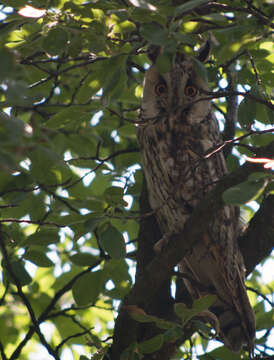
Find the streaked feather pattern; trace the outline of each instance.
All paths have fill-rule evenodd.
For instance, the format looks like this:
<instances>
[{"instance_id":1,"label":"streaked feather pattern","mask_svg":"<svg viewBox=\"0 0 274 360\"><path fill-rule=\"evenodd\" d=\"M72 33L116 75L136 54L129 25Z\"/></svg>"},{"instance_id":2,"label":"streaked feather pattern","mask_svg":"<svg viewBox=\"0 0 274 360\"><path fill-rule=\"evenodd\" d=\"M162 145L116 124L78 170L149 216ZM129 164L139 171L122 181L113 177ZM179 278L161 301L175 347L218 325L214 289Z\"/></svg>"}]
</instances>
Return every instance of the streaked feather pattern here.
<instances>
[{"instance_id":1,"label":"streaked feather pattern","mask_svg":"<svg viewBox=\"0 0 274 360\"><path fill-rule=\"evenodd\" d=\"M177 53L175 64L170 72L161 75L157 69L156 65L152 65L145 77L142 105L140 115L141 121L137 128L137 135L141 150L142 162L148 188L150 205L155 211L158 222L163 234L182 232L185 223L196 205L226 172L226 165L223 153L219 152L207 158L203 157L205 153L221 142L221 138L217 123L211 111L211 105L209 100L198 100L204 97L203 90L208 90L207 85L195 72L193 58ZM248 299L244 283L245 274L243 260L236 240L240 232L239 221L239 212L237 208L226 205L208 225L208 229L201 240L192 250L191 254L184 258L179 265L180 271L195 281L185 280L188 290L194 299L209 293L217 294L218 300L210 310L218 317L220 325L220 337L229 348L237 353L245 344L251 348L255 331L255 324L254 315Z\"/></svg>"}]
</instances>

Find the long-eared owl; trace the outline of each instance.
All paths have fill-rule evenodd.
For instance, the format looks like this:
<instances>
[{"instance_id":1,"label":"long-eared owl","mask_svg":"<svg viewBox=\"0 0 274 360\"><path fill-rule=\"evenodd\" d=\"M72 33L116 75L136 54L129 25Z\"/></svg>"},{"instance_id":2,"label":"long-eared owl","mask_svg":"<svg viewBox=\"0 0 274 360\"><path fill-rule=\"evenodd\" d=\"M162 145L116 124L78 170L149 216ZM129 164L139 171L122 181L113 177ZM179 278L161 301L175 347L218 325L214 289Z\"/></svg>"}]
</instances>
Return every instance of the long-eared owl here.
<instances>
[{"instance_id":1,"label":"long-eared owl","mask_svg":"<svg viewBox=\"0 0 274 360\"><path fill-rule=\"evenodd\" d=\"M147 184L150 204L155 214L163 235L182 232L185 224L197 204L227 172L226 163L221 151L207 158L204 154L222 141L217 122L211 110L210 100L204 98L208 87L195 70L194 58L177 52L172 69L166 73L161 74L154 63L146 73L145 77L139 125L137 127L137 137L140 145L143 168ZM220 328L219 337L232 351L237 352L246 344L251 349L255 332L255 324L254 315L248 299L244 283L245 273L243 259L236 241L240 231L238 208L226 205L210 222L205 233L187 256L183 258L179 266L180 271L186 275L185 284L192 298L196 299L208 293L214 293L218 299L209 310L218 318Z\"/></svg>"}]
</instances>

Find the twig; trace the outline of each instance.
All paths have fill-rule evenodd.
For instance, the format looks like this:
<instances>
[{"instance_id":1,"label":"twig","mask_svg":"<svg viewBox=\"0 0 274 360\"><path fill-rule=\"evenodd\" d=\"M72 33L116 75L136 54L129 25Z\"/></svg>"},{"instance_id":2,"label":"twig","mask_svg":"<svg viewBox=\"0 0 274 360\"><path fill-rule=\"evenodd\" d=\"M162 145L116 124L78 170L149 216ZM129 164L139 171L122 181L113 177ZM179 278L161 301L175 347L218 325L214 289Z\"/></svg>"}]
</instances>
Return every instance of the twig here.
<instances>
[{"instance_id":1,"label":"twig","mask_svg":"<svg viewBox=\"0 0 274 360\"><path fill-rule=\"evenodd\" d=\"M7 356L5 355L4 348L2 342L0 342L0 352L2 359L3 360L8 360Z\"/></svg>"},{"instance_id":2,"label":"twig","mask_svg":"<svg viewBox=\"0 0 274 360\"><path fill-rule=\"evenodd\" d=\"M101 263L102 259L100 259L94 264L83 271L74 276L65 286L56 293L49 304L41 315L39 316L38 321L39 323L46 320L47 317L50 312L54 307L57 302L65 293L71 289L76 280L77 280L84 275L90 272L90 271Z\"/></svg>"},{"instance_id":3,"label":"twig","mask_svg":"<svg viewBox=\"0 0 274 360\"><path fill-rule=\"evenodd\" d=\"M225 141L233 139L235 135L235 128L237 120L238 114L238 107L237 96L233 95L232 95L227 98L227 112L225 118L226 119L225 124L223 135ZM228 68L226 72L227 72L228 82L228 91L233 93L236 89L236 75L235 71L230 68ZM227 146L224 150L224 154L226 158L230 153L232 149L232 145L229 145L231 146Z\"/></svg>"},{"instance_id":4,"label":"twig","mask_svg":"<svg viewBox=\"0 0 274 360\"><path fill-rule=\"evenodd\" d=\"M19 205L13 204L9 204L5 205L0 205L0 209L7 208L19 207L17 206Z\"/></svg>"},{"instance_id":5,"label":"twig","mask_svg":"<svg viewBox=\"0 0 274 360\"><path fill-rule=\"evenodd\" d=\"M8 284L6 284L4 293L1 298L0 302L0 306L2 306L5 300L5 298L8 292L10 283L9 282L8 280L7 283Z\"/></svg>"},{"instance_id":6,"label":"twig","mask_svg":"<svg viewBox=\"0 0 274 360\"><path fill-rule=\"evenodd\" d=\"M43 185L40 184L41 189L48 193L49 194L55 199L61 202L62 203L71 210L71 211L77 213L75 214L80 214L80 211L76 209L67 202L62 196L58 195L55 193L49 190Z\"/></svg>"},{"instance_id":7,"label":"twig","mask_svg":"<svg viewBox=\"0 0 274 360\"><path fill-rule=\"evenodd\" d=\"M273 302L270 300L263 294L257 290L253 288L246 286L246 289L255 293L260 296L273 308L274 306L274 302Z\"/></svg>"},{"instance_id":8,"label":"twig","mask_svg":"<svg viewBox=\"0 0 274 360\"><path fill-rule=\"evenodd\" d=\"M70 162L80 160L86 160L91 161L89 160L94 160L98 161L103 162L107 161L119 155L124 154L135 152L139 152L139 149L137 148L129 149L119 150L111 154L104 158L100 158L99 153L99 149L101 144L100 141L97 145L96 154L95 156L83 156L76 158L72 158L68 160L64 161L69 163Z\"/></svg>"},{"instance_id":9,"label":"twig","mask_svg":"<svg viewBox=\"0 0 274 360\"><path fill-rule=\"evenodd\" d=\"M69 225L63 225L52 222L45 222L35 221L27 220L12 218L5 218L7 219L2 219L1 218L0 223L20 223L33 224L41 226L44 225L50 225L55 226L59 228L65 227Z\"/></svg>"},{"instance_id":10,"label":"twig","mask_svg":"<svg viewBox=\"0 0 274 360\"><path fill-rule=\"evenodd\" d=\"M192 102L191 104L193 104L197 102L208 100L212 100L218 98L224 97L228 97L233 95L235 96L236 95L246 97L257 102L262 104L268 107L272 110L274 110L274 106L270 101L257 97L253 95L249 92L233 91L223 91L211 92L200 89L202 90L200 91L206 94L211 96L207 97L203 97Z\"/></svg>"},{"instance_id":11,"label":"twig","mask_svg":"<svg viewBox=\"0 0 274 360\"><path fill-rule=\"evenodd\" d=\"M88 333L90 333L90 331L92 328L88 329L87 329L83 331L67 337L63 340L57 345L56 350L57 351L59 352L60 348L69 340L73 338L78 337L84 335Z\"/></svg>"},{"instance_id":12,"label":"twig","mask_svg":"<svg viewBox=\"0 0 274 360\"><path fill-rule=\"evenodd\" d=\"M79 273L72 279L61 289L57 292L53 298L50 303L42 313L37 320L38 325L39 324L43 322L53 316L49 316L50 311L55 308L55 306L57 302L66 292L70 290L76 280L86 273L87 273L93 269L94 267L98 266L101 261L101 260L97 261L94 265L83 271ZM9 360L13 360L18 359L23 348L26 344L31 338L35 332L34 327L31 327L27 333L24 338L17 347L15 351L13 353Z\"/></svg>"},{"instance_id":13,"label":"twig","mask_svg":"<svg viewBox=\"0 0 274 360\"><path fill-rule=\"evenodd\" d=\"M32 323L37 334L41 342L46 348L51 355L57 360L60 360L58 354L50 345L46 340L39 327L39 323L36 318L34 311L28 299L22 289L22 287L19 280L14 272L9 259L8 253L5 246L4 241L0 233L0 244L2 251L3 256L5 260L5 266L9 274L13 280L16 286L18 295L21 299L23 303L26 307L30 316Z\"/></svg>"},{"instance_id":14,"label":"twig","mask_svg":"<svg viewBox=\"0 0 274 360\"><path fill-rule=\"evenodd\" d=\"M256 135L260 135L265 133L269 133L274 131L274 128L258 131L251 131L248 133L237 138L229 140L224 141L223 143L218 145L212 150L213 149L208 150L204 156L204 158L208 158L220 151L226 146L241 140L249 136ZM237 144L235 145L239 145L241 144Z\"/></svg>"}]
</instances>

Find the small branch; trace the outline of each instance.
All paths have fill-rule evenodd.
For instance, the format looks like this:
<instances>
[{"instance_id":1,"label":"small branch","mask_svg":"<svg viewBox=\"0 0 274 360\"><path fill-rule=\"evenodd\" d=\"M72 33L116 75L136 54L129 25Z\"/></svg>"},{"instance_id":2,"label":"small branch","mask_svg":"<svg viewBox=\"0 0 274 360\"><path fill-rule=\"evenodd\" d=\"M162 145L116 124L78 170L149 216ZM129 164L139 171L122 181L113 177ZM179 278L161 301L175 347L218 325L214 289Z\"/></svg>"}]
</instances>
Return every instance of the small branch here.
<instances>
[{"instance_id":1,"label":"small branch","mask_svg":"<svg viewBox=\"0 0 274 360\"><path fill-rule=\"evenodd\" d=\"M130 123L134 125L136 124L136 120L132 120L128 118L126 118L120 114L115 111L111 109L108 109L108 111L112 114L116 116L120 119L126 122ZM135 112L137 109L139 108L135 109Z\"/></svg>"},{"instance_id":2,"label":"small branch","mask_svg":"<svg viewBox=\"0 0 274 360\"><path fill-rule=\"evenodd\" d=\"M42 222L38 221L24 220L22 218L22 220L14 218L5 218L7 219L2 219L1 218L0 223L20 223L33 224L41 226L46 225L50 225L55 226L59 228L65 227L68 225L62 225L52 222Z\"/></svg>"},{"instance_id":3,"label":"small branch","mask_svg":"<svg viewBox=\"0 0 274 360\"><path fill-rule=\"evenodd\" d=\"M8 360L7 356L5 355L4 348L2 342L0 342L0 352L2 360Z\"/></svg>"},{"instance_id":4,"label":"small branch","mask_svg":"<svg viewBox=\"0 0 274 360\"><path fill-rule=\"evenodd\" d=\"M47 189L46 186L40 184L40 188L45 191L45 192L49 194L56 200L62 203L73 212L79 215L80 214L79 210L76 209L67 202L66 199L59 195Z\"/></svg>"},{"instance_id":5,"label":"small branch","mask_svg":"<svg viewBox=\"0 0 274 360\"><path fill-rule=\"evenodd\" d=\"M128 149L120 150L119 150L111 154L104 158L100 158L99 155L99 142L98 144L96 154L95 156L83 156L76 158L72 158L68 160L66 160L66 162L70 162L80 160L85 160L89 161L91 160L96 161L105 162L113 158L122 154L133 153L133 152L137 152L141 151L137 148Z\"/></svg>"},{"instance_id":6,"label":"small branch","mask_svg":"<svg viewBox=\"0 0 274 360\"><path fill-rule=\"evenodd\" d=\"M258 8L254 6L250 0L243 0L247 3L247 7L250 13L264 24L266 25L270 25L268 26L273 27L272 20L262 11Z\"/></svg>"},{"instance_id":7,"label":"small branch","mask_svg":"<svg viewBox=\"0 0 274 360\"><path fill-rule=\"evenodd\" d=\"M6 284L4 293L0 300L0 307L4 304L5 298L8 292L10 284L8 281L7 284Z\"/></svg>"},{"instance_id":8,"label":"small branch","mask_svg":"<svg viewBox=\"0 0 274 360\"><path fill-rule=\"evenodd\" d=\"M18 359L23 348L32 337L34 333L35 332L34 327L31 327L23 339L19 344L15 350L12 354L9 360L13 360Z\"/></svg>"},{"instance_id":9,"label":"small branch","mask_svg":"<svg viewBox=\"0 0 274 360\"><path fill-rule=\"evenodd\" d=\"M50 312L54 307L57 302L67 291L71 290L72 287L76 280L77 280L84 275L88 273L94 268L100 264L102 260L100 259L93 265L89 267L85 270L81 272L76 275L61 289L56 293L49 304L41 315L39 316L38 321L39 323L46 320L47 317Z\"/></svg>"},{"instance_id":10,"label":"small branch","mask_svg":"<svg viewBox=\"0 0 274 360\"><path fill-rule=\"evenodd\" d=\"M149 304L162 284L172 276L174 266L176 266L193 246L200 241L202 234L206 231L208 224L225 205L222 196L224 191L246 180L251 173L259 171L265 171L262 167L250 163L246 163L233 172L223 177L216 185L213 189L208 192L200 203L195 208L185 225L183 231L170 237L168 247L162 252L156 256L151 261L137 278L135 283L129 294L124 300L124 305L121 309L115 325L113 346L112 347L112 360L119 359L122 352L135 339L137 328L137 323L131 318L126 309L127 305L133 305L144 308ZM264 157L274 153L274 141L264 148ZM248 264L250 270L261 260L261 256L257 256L255 261L251 264ZM262 234L255 236L256 243L253 247L255 252L257 252L258 240ZM249 239L247 235L245 245L250 247ZM264 253L264 257L270 252L268 248ZM268 239L273 243L274 235ZM269 211L273 213L274 204ZM127 333L122 330L126 325ZM125 337L121 339L121 330ZM183 237L184 241L181 241Z\"/></svg>"},{"instance_id":11,"label":"small branch","mask_svg":"<svg viewBox=\"0 0 274 360\"><path fill-rule=\"evenodd\" d=\"M232 95L227 98L227 113L225 117L226 121L225 122L225 126L223 134L223 137L225 141L233 139L235 135L235 128L237 120L238 114L238 107L237 96L233 95ZM233 93L236 89L236 73L235 71L231 69L227 69L228 85L228 91ZM225 149L224 150L224 156L227 157L230 153L232 149L232 145L228 146L227 145Z\"/></svg>"},{"instance_id":12,"label":"small branch","mask_svg":"<svg viewBox=\"0 0 274 360\"><path fill-rule=\"evenodd\" d=\"M209 158L210 157L218 152L222 151L227 145L230 145L244 139L245 138L254 135L261 135L267 133L272 133L274 130L274 128L270 128L272 129L263 130L259 131L260 130L254 131L250 131L250 132L239 137L234 139L224 141L223 143L216 146L212 149L208 150L206 154L204 156L205 158ZM235 145L243 145L238 143ZM254 148L253 151L255 151Z\"/></svg>"},{"instance_id":13,"label":"small branch","mask_svg":"<svg viewBox=\"0 0 274 360\"><path fill-rule=\"evenodd\" d=\"M272 110L274 110L274 106L270 101L257 97L253 95L249 92L233 91L219 91L215 92L205 91L201 89L202 92L208 95L212 95L210 97L206 97L198 99L192 102L193 105L194 103L206 100L212 100L218 98L224 97L228 97L233 95L235 96L236 95L246 97L257 102L262 104L268 107Z\"/></svg>"},{"instance_id":14,"label":"small branch","mask_svg":"<svg viewBox=\"0 0 274 360\"><path fill-rule=\"evenodd\" d=\"M58 344L56 348L56 351L59 352L61 348L65 343L71 339L82 336L86 334L90 333L90 331L92 328L85 330L81 332L77 333L73 335L71 335L67 337Z\"/></svg>"},{"instance_id":15,"label":"small branch","mask_svg":"<svg viewBox=\"0 0 274 360\"><path fill-rule=\"evenodd\" d=\"M17 277L13 269L9 260L8 252L7 251L4 242L4 240L0 233L0 244L2 251L3 257L5 260L5 265L7 270L9 274L13 280L16 286L18 295L21 299L23 303L26 307L30 316L32 323L37 334L41 342L46 348L51 355L57 360L61 360L60 359L57 353L49 344L46 340L39 327L39 323L36 318L34 311L27 297L23 291L20 282Z\"/></svg>"},{"instance_id":16,"label":"small branch","mask_svg":"<svg viewBox=\"0 0 274 360\"><path fill-rule=\"evenodd\" d=\"M259 296L261 296L273 309L274 305L274 302L270 301L266 296L257 290L253 288L246 286L246 289L255 293Z\"/></svg>"},{"instance_id":17,"label":"small branch","mask_svg":"<svg viewBox=\"0 0 274 360\"><path fill-rule=\"evenodd\" d=\"M91 58L90 60L82 62L82 63L72 65L66 68L60 72L59 71L59 75L63 74L71 70L76 68L81 67L92 64L98 61L101 61L111 59L108 57L98 57L96 58Z\"/></svg>"},{"instance_id":18,"label":"small branch","mask_svg":"<svg viewBox=\"0 0 274 360\"><path fill-rule=\"evenodd\" d=\"M66 161L66 162L70 162L80 160L86 160L91 161L89 160L99 161L99 165L98 163L94 168L90 170L85 174L81 177L75 181L64 187L64 189L68 189L68 188L72 187L80 182L87 176L92 173L97 171L105 162L119 155L134 152L139 152L139 149L135 148L131 149L120 150L102 159L100 159L99 155L99 151L100 143L98 143L97 146L96 155L91 157L83 157L73 158Z\"/></svg>"},{"instance_id":19,"label":"small branch","mask_svg":"<svg viewBox=\"0 0 274 360\"><path fill-rule=\"evenodd\" d=\"M48 314L50 313L52 309L54 309L57 302L66 292L70 290L74 283L78 278L92 270L94 267L98 266L101 261L101 260L97 261L94 265L83 271L79 273L71 280L61 289L57 292L53 298L50 303L42 313L37 320L38 325L39 324L52 317L52 316ZM17 347L13 353L9 360L13 360L18 359L23 348L31 338L33 335L35 331L34 327L31 327L27 333L24 338Z\"/></svg>"},{"instance_id":20,"label":"small branch","mask_svg":"<svg viewBox=\"0 0 274 360\"><path fill-rule=\"evenodd\" d=\"M9 204L5 205L0 205L0 209L7 208L19 207L17 206L19 205L13 204Z\"/></svg>"},{"instance_id":21,"label":"small branch","mask_svg":"<svg viewBox=\"0 0 274 360\"><path fill-rule=\"evenodd\" d=\"M246 53L248 56L252 67L255 75L256 81L258 85L262 85L262 82L259 76L254 60L252 56L248 50L246 50Z\"/></svg>"}]
</instances>

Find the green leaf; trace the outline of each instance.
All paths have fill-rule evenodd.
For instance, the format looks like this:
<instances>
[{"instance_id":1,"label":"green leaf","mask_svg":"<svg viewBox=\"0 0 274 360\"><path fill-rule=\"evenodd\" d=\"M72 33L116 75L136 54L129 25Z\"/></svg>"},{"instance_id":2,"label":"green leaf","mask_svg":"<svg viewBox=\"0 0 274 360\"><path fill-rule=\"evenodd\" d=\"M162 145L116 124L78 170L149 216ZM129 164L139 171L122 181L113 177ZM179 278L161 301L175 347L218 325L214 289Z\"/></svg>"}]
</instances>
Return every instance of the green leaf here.
<instances>
[{"instance_id":1,"label":"green leaf","mask_svg":"<svg viewBox=\"0 0 274 360\"><path fill-rule=\"evenodd\" d=\"M28 88L26 83L20 80L8 80L7 82L8 88L7 86L6 97L6 103L7 101L6 108L8 104L9 105L25 106L29 105L29 107L32 103L32 99L27 96L29 92Z\"/></svg>"},{"instance_id":2,"label":"green leaf","mask_svg":"<svg viewBox=\"0 0 274 360\"><path fill-rule=\"evenodd\" d=\"M218 298L214 295L207 295L198 299L193 302L192 309L201 312L207 310L217 299Z\"/></svg>"},{"instance_id":3,"label":"green leaf","mask_svg":"<svg viewBox=\"0 0 274 360\"><path fill-rule=\"evenodd\" d=\"M19 282L21 286L24 286L30 284L32 281L32 279L28 272L26 270L22 261L18 260L15 260L10 262L10 265L14 274L16 278ZM9 272L6 266L5 267L5 262L3 262L3 265L5 269L4 276L5 274L5 279L8 279L11 283L15 284L15 281L11 274Z\"/></svg>"},{"instance_id":4,"label":"green leaf","mask_svg":"<svg viewBox=\"0 0 274 360\"><path fill-rule=\"evenodd\" d=\"M103 230L100 234L100 244L103 250L108 253L109 256L115 259L120 259L125 257L126 256L126 252L124 239L122 235L115 227L111 225L107 225L106 229Z\"/></svg>"},{"instance_id":5,"label":"green leaf","mask_svg":"<svg viewBox=\"0 0 274 360\"><path fill-rule=\"evenodd\" d=\"M78 306L82 306L95 303L102 289L102 271L96 271L98 272L93 272L85 274L76 280L72 288L72 294L74 299Z\"/></svg>"},{"instance_id":6,"label":"green leaf","mask_svg":"<svg viewBox=\"0 0 274 360\"><path fill-rule=\"evenodd\" d=\"M161 45L161 46L165 45L168 41L168 34L167 30L163 28L160 24L151 22L152 23L146 23L141 26L140 33L142 36L152 44L157 45Z\"/></svg>"},{"instance_id":7,"label":"green leaf","mask_svg":"<svg viewBox=\"0 0 274 360\"><path fill-rule=\"evenodd\" d=\"M202 79L203 80L207 83L208 81L207 69L206 68L203 63L202 63L198 60L195 58L193 58L194 62L194 68L196 72Z\"/></svg>"},{"instance_id":8,"label":"green leaf","mask_svg":"<svg viewBox=\"0 0 274 360\"><path fill-rule=\"evenodd\" d=\"M125 200L124 202L123 197L124 193L123 188L119 187L108 187L104 192L103 196L107 203L111 205L125 205Z\"/></svg>"},{"instance_id":9,"label":"green leaf","mask_svg":"<svg viewBox=\"0 0 274 360\"><path fill-rule=\"evenodd\" d=\"M271 310L260 315L256 317L256 330L271 329L274 325L274 309Z\"/></svg>"},{"instance_id":10,"label":"green leaf","mask_svg":"<svg viewBox=\"0 0 274 360\"><path fill-rule=\"evenodd\" d=\"M12 74L13 69L15 64L15 59L12 53L6 49L4 47L2 50L1 48L0 67L0 79L5 79Z\"/></svg>"},{"instance_id":11,"label":"green leaf","mask_svg":"<svg viewBox=\"0 0 274 360\"><path fill-rule=\"evenodd\" d=\"M90 118L90 113L86 113L75 108L70 107L68 108L63 110L58 112L58 113L50 118L47 122L47 126L50 128L65 128L69 126L69 128L79 128L82 122L84 121L88 121Z\"/></svg>"},{"instance_id":12,"label":"green leaf","mask_svg":"<svg viewBox=\"0 0 274 360\"><path fill-rule=\"evenodd\" d=\"M135 342L129 346L129 347L125 349L121 355L120 360L141 360L143 355L139 354L138 348L138 344Z\"/></svg>"},{"instance_id":13,"label":"green leaf","mask_svg":"<svg viewBox=\"0 0 274 360\"><path fill-rule=\"evenodd\" d=\"M217 299L215 295L207 295L203 297L194 301L193 304L192 308L188 308L184 303L176 303L174 306L175 313L181 318L183 326L187 324L187 322L197 315L203 311L207 310L216 300Z\"/></svg>"},{"instance_id":14,"label":"green leaf","mask_svg":"<svg viewBox=\"0 0 274 360\"><path fill-rule=\"evenodd\" d=\"M174 326L178 326L177 325L169 321L159 318L155 316L149 315L144 312L144 310L136 306L128 306L127 309L128 312L133 319L141 323L149 323L153 322L156 324L158 328L167 330L168 329L174 328Z\"/></svg>"},{"instance_id":15,"label":"green leaf","mask_svg":"<svg viewBox=\"0 0 274 360\"><path fill-rule=\"evenodd\" d=\"M248 128L248 130L255 120L256 114L256 102L253 100L246 98L239 104L238 115L239 123L240 123L242 127L247 128Z\"/></svg>"},{"instance_id":16,"label":"green leaf","mask_svg":"<svg viewBox=\"0 0 274 360\"><path fill-rule=\"evenodd\" d=\"M172 67L172 58L171 54L165 53L163 53L158 56L156 60L156 66L160 73L163 74L170 71Z\"/></svg>"},{"instance_id":17,"label":"green leaf","mask_svg":"<svg viewBox=\"0 0 274 360\"><path fill-rule=\"evenodd\" d=\"M127 76L126 73L126 62L128 57L125 55L120 55L118 56L114 56L108 60L104 62L105 67L103 69L103 78L101 73L103 89L103 94L102 98L105 103L112 101L119 98L122 94L126 85Z\"/></svg>"},{"instance_id":18,"label":"green leaf","mask_svg":"<svg viewBox=\"0 0 274 360\"><path fill-rule=\"evenodd\" d=\"M197 320L193 320L192 322L192 326L196 329L198 330L196 331L200 331L202 332L208 336L211 336L212 334L211 327L207 326L204 322Z\"/></svg>"},{"instance_id":19,"label":"green leaf","mask_svg":"<svg viewBox=\"0 0 274 360\"><path fill-rule=\"evenodd\" d=\"M91 214L86 216L87 220L85 221L83 225L84 225L84 229L86 232L90 232L94 230L98 225L98 224L104 220L104 216L98 216L98 214L94 213Z\"/></svg>"},{"instance_id":20,"label":"green leaf","mask_svg":"<svg viewBox=\"0 0 274 360\"><path fill-rule=\"evenodd\" d=\"M78 253L71 256L70 255L70 259L75 265L82 266L91 266L95 264L98 260L99 258L88 253Z\"/></svg>"},{"instance_id":21,"label":"green leaf","mask_svg":"<svg viewBox=\"0 0 274 360\"><path fill-rule=\"evenodd\" d=\"M208 2L207 0L191 0L186 3L175 8L174 16L179 16L184 13L184 12L189 11L203 4L209 3Z\"/></svg>"},{"instance_id":22,"label":"green leaf","mask_svg":"<svg viewBox=\"0 0 274 360\"><path fill-rule=\"evenodd\" d=\"M46 147L42 146L37 146L33 151L28 154L31 160L31 173L36 180L41 183L54 184L61 182L62 178L60 178L60 167L64 165L58 155L52 150ZM43 166L40 165L43 164Z\"/></svg>"},{"instance_id":23,"label":"green leaf","mask_svg":"<svg viewBox=\"0 0 274 360\"><path fill-rule=\"evenodd\" d=\"M48 52L51 55L57 55L61 53L66 51L67 44L68 38L68 32L61 28L55 28L51 30L50 30L45 38L44 37L43 43L43 47L47 53Z\"/></svg>"},{"instance_id":24,"label":"green leaf","mask_svg":"<svg viewBox=\"0 0 274 360\"><path fill-rule=\"evenodd\" d=\"M0 111L0 138L1 144L9 143L18 146L18 143L21 142L22 138L24 134L24 122L12 116L8 116L7 114L2 111Z\"/></svg>"},{"instance_id":25,"label":"green leaf","mask_svg":"<svg viewBox=\"0 0 274 360\"><path fill-rule=\"evenodd\" d=\"M141 323L147 323L154 322L155 318L156 317L146 314L144 310L134 305L131 306L127 306L126 310L127 310L131 317L135 320Z\"/></svg>"},{"instance_id":26,"label":"green leaf","mask_svg":"<svg viewBox=\"0 0 274 360\"><path fill-rule=\"evenodd\" d=\"M219 360L228 360L235 359L235 354L226 347L223 346L223 347L218 348L204 355L199 356L199 359L202 360L210 360L214 359Z\"/></svg>"},{"instance_id":27,"label":"green leaf","mask_svg":"<svg viewBox=\"0 0 274 360\"><path fill-rule=\"evenodd\" d=\"M46 246L51 244L55 244L59 242L59 238L58 231L53 229L44 229L42 230L34 233L27 237L27 238L24 243L25 246L30 246L28 247L37 246Z\"/></svg>"},{"instance_id":28,"label":"green leaf","mask_svg":"<svg viewBox=\"0 0 274 360\"><path fill-rule=\"evenodd\" d=\"M228 189L224 191L223 195L223 200L224 200L226 204L239 205L244 204L252 200L254 200L260 195L264 188L264 180L262 179L257 181L251 180L246 181Z\"/></svg>"},{"instance_id":29,"label":"green leaf","mask_svg":"<svg viewBox=\"0 0 274 360\"><path fill-rule=\"evenodd\" d=\"M184 333L184 328L183 330L182 326L175 325L175 327L173 324L173 327L167 330L164 334L164 341L168 343L170 343L174 342L178 339L182 337Z\"/></svg>"},{"instance_id":30,"label":"green leaf","mask_svg":"<svg viewBox=\"0 0 274 360\"><path fill-rule=\"evenodd\" d=\"M54 265L52 261L41 251L35 250L28 250L24 255L24 259L28 260L40 267L50 267Z\"/></svg>"},{"instance_id":31,"label":"green leaf","mask_svg":"<svg viewBox=\"0 0 274 360\"><path fill-rule=\"evenodd\" d=\"M143 354L150 354L157 351L158 350L162 347L163 343L163 336L164 335L160 334L153 337L148 340L142 342L138 344L138 350Z\"/></svg>"}]
</instances>

